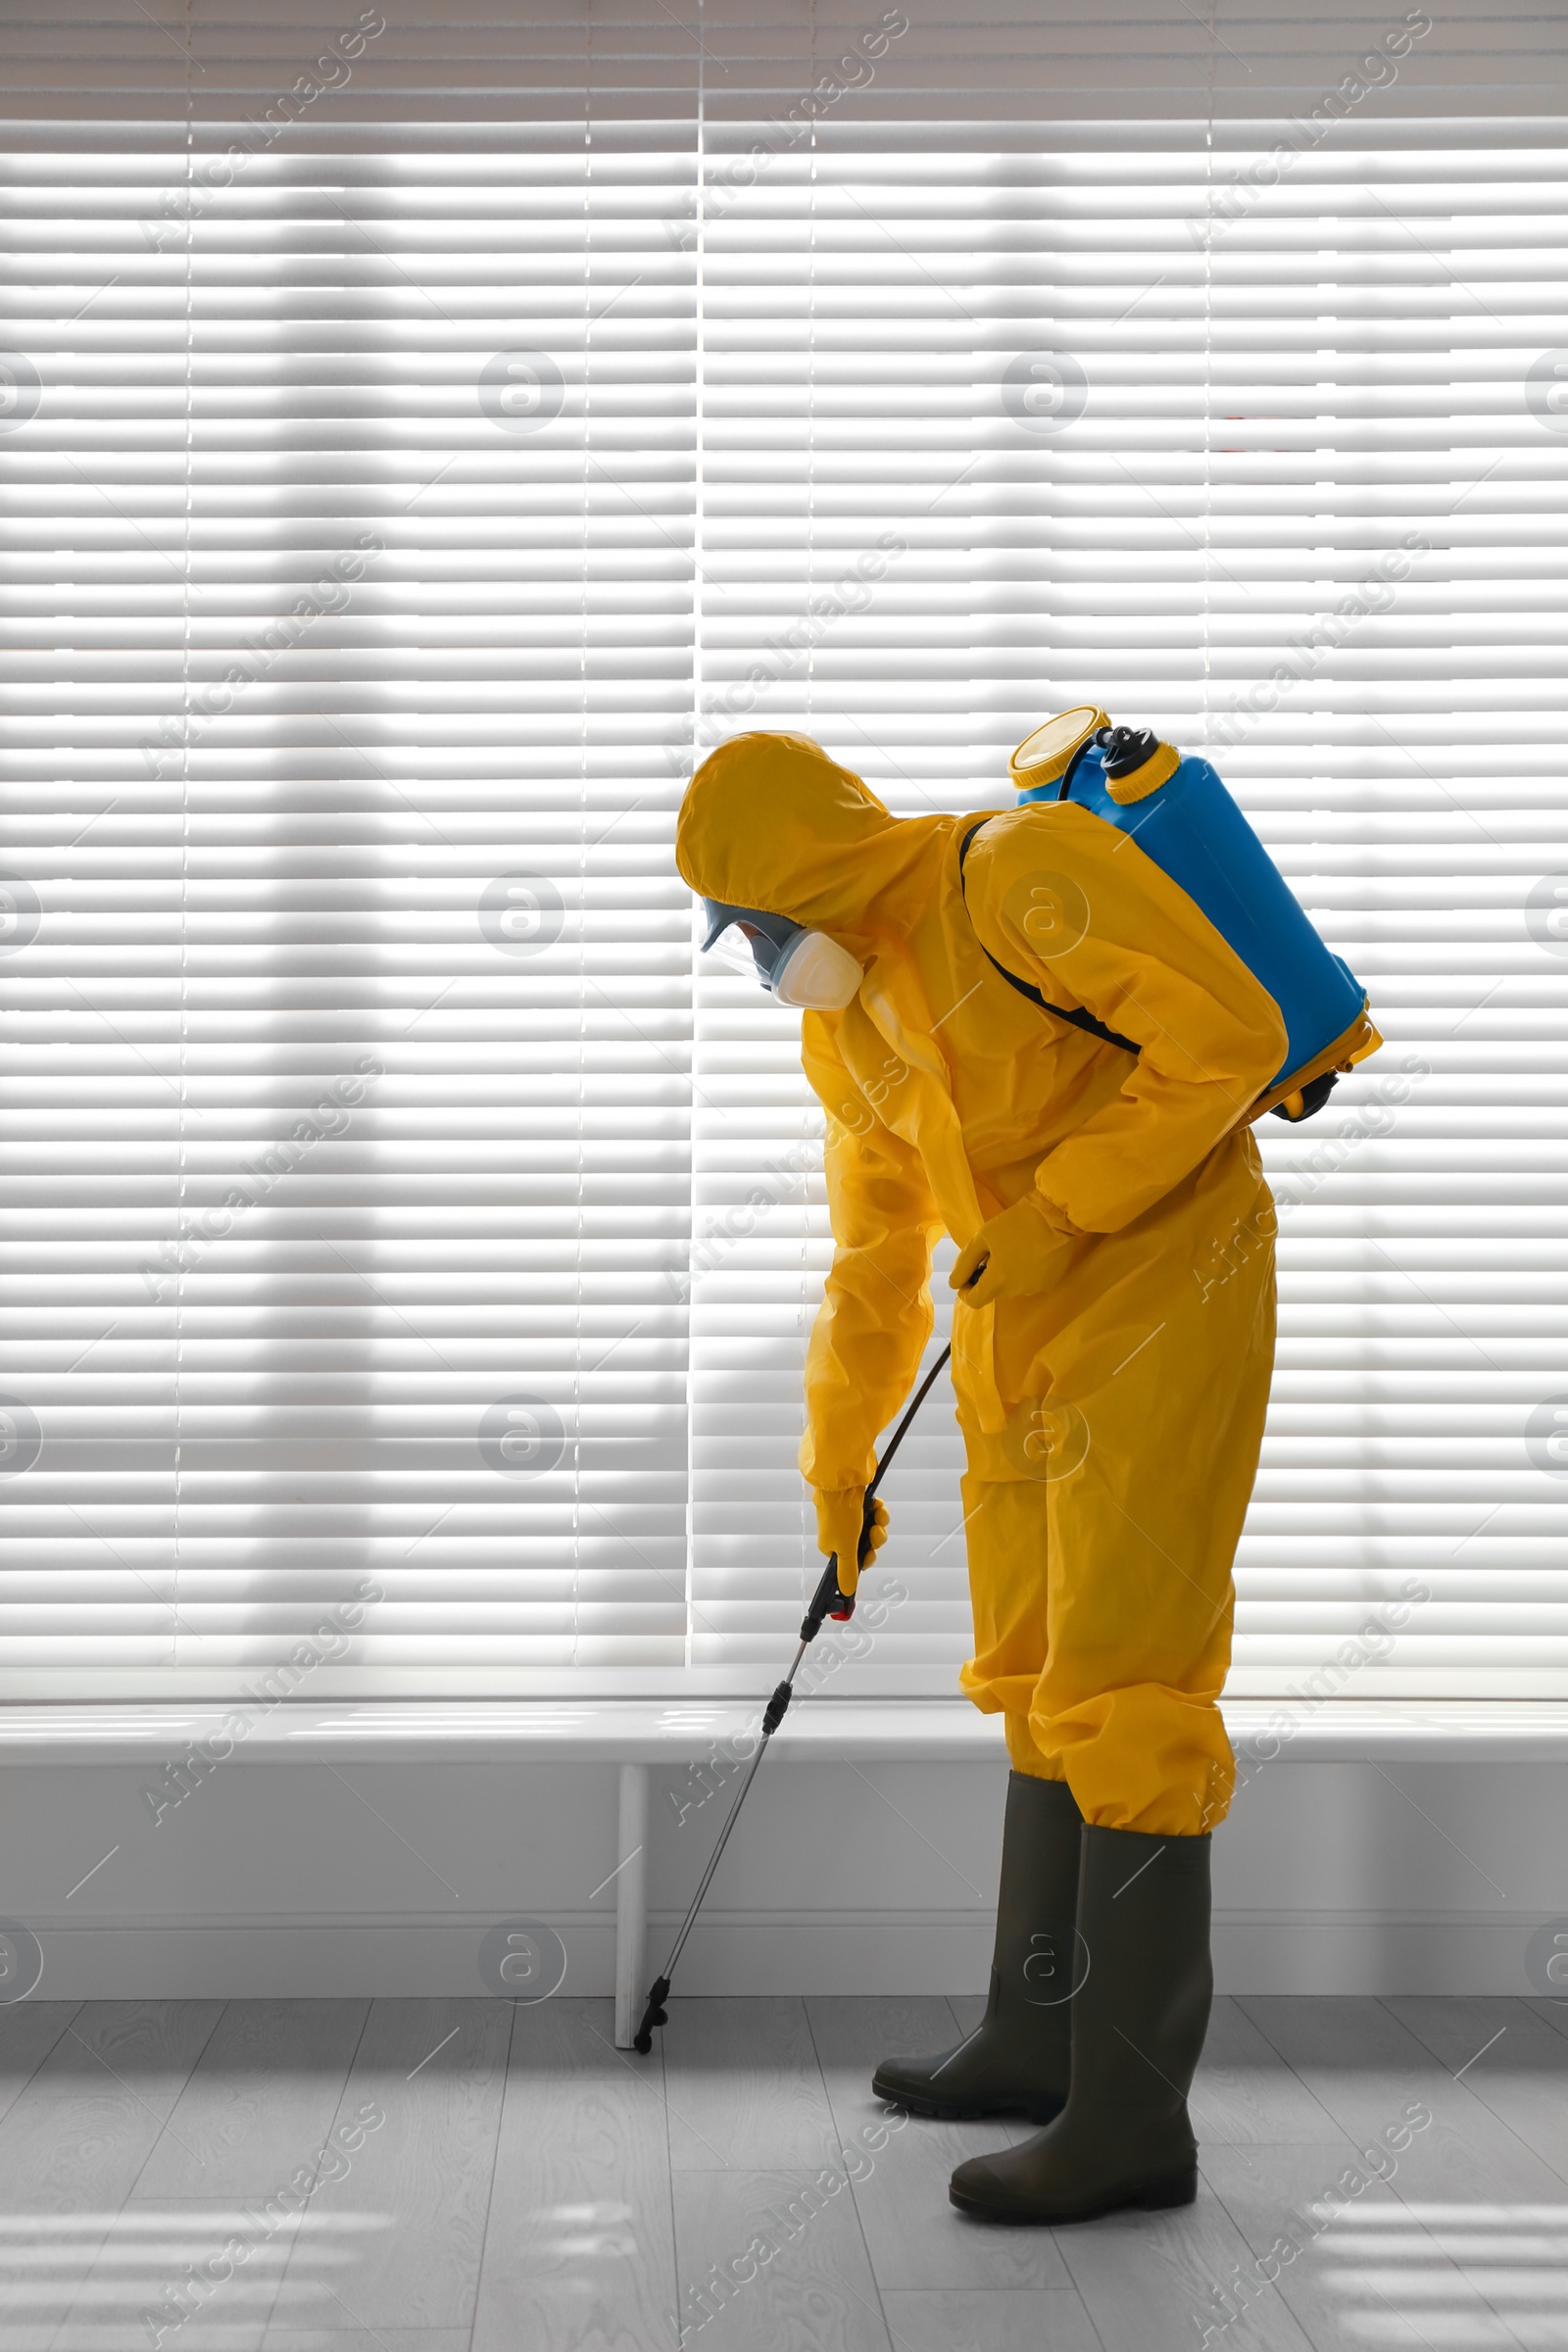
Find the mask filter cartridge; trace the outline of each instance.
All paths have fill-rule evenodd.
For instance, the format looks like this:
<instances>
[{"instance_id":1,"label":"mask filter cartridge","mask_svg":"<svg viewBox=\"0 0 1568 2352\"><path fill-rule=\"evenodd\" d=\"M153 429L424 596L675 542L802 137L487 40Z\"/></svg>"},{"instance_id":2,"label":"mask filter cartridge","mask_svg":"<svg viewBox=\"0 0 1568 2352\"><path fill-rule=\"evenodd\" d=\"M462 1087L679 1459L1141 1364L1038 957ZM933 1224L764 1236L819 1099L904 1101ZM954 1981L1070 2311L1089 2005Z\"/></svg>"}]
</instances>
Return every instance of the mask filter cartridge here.
<instances>
[{"instance_id":1,"label":"mask filter cartridge","mask_svg":"<svg viewBox=\"0 0 1568 2352\"><path fill-rule=\"evenodd\" d=\"M829 935L808 928L790 944L774 969L772 988L778 1002L794 1006L821 1010L846 1008L854 1000L863 979L862 967Z\"/></svg>"}]
</instances>

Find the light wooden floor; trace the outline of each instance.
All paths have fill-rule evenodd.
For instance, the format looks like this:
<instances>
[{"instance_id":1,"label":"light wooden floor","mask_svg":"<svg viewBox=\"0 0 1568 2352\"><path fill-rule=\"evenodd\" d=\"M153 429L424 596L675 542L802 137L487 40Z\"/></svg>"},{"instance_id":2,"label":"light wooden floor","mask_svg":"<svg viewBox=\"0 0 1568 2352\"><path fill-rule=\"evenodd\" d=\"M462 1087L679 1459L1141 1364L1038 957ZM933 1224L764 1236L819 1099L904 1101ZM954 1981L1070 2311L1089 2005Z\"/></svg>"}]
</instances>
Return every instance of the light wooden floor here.
<instances>
[{"instance_id":1,"label":"light wooden floor","mask_svg":"<svg viewBox=\"0 0 1568 2352\"><path fill-rule=\"evenodd\" d=\"M612 2049L609 2003L561 1998L530 2008L477 2000L25 2003L0 2009L0 2342L8 2352L167 2346L189 2352L674 2352L674 2308L704 2352L1170 2352L1196 2346L1308 2347L1568 2346L1568 2003L1436 1997L1221 2000L1194 2100L1204 2179L1195 2209L1047 2232L996 2231L962 2222L946 2201L954 2162L1026 2131L889 2121L867 2084L879 2053L936 2047L978 2015L978 2001L849 1999L676 2000L661 2053L643 2062ZM1355 2193L1357 2155L1415 2108L1432 2119ZM1302 2248L1270 2284L1255 2266L1282 2234ZM708 2294L708 2321L689 2293L732 2264L744 2282Z\"/></svg>"}]
</instances>

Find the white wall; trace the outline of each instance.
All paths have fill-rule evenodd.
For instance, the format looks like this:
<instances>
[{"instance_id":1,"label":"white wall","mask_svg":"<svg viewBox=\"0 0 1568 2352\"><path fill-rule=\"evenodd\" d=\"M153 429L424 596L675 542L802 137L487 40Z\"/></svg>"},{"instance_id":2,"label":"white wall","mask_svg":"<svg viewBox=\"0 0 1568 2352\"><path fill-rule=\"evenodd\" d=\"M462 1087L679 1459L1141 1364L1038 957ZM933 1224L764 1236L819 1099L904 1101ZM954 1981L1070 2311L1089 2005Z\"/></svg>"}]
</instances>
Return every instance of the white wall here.
<instances>
[{"instance_id":1,"label":"white wall","mask_svg":"<svg viewBox=\"0 0 1568 2352\"><path fill-rule=\"evenodd\" d=\"M14 1764L0 1777L1 1916L30 1928L44 1947L43 1996L480 1992L478 1938L497 1921L526 1916L554 1925L568 1949L568 1988L607 1994L612 1987L617 1774L613 1764L234 1761L154 1824L139 1791L152 1775L133 1764ZM1215 1842L1217 1979L1225 1991L1525 1991L1525 1938L1544 1917L1568 1911L1568 1763L1454 1760L1322 1761L1286 1754L1255 1775ZM985 1984L1004 1781L1000 1763L805 1763L780 1756L761 1774L679 1974L682 1992L974 1990ZM649 1846L650 1970L658 1967L721 1821L728 1788L677 1818L677 1804L701 1792L684 1771L654 1767Z\"/></svg>"}]
</instances>

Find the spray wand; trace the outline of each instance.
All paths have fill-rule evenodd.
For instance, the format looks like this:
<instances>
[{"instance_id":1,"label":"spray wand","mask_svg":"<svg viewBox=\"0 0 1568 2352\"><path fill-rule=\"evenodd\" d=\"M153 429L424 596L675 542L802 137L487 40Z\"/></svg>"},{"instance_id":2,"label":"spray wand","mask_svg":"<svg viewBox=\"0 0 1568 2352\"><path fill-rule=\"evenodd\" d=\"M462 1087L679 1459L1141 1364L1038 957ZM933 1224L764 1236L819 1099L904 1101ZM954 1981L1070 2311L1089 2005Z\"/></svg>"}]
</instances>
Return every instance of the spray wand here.
<instances>
[{"instance_id":1,"label":"spray wand","mask_svg":"<svg viewBox=\"0 0 1568 2352\"><path fill-rule=\"evenodd\" d=\"M787 1674L774 1690L762 1714L760 1741L686 1915L662 1973L653 1984L633 2046L641 2055L651 2052L653 2029L668 2022L663 2004L669 1996L673 1972L768 1744L789 1707L795 1680L808 1648L815 1641L826 1618L845 1623L854 1616L855 1596L841 1592L837 1553L830 1556L800 1629L799 1647ZM876 1493L912 1420L951 1354L951 1346L945 1348L918 1389L877 1463L865 1492L858 1560L862 1569L870 1555Z\"/></svg>"}]
</instances>

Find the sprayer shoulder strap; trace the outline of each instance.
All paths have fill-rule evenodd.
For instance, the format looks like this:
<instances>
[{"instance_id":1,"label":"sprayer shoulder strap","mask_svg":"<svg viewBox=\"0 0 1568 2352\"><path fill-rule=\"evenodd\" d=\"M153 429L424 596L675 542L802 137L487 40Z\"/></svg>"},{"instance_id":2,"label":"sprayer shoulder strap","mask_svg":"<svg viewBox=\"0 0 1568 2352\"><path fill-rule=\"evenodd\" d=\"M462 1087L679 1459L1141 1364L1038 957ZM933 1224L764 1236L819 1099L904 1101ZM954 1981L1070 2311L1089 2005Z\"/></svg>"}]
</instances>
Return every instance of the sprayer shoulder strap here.
<instances>
[{"instance_id":1,"label":"sprayer shoulder strap","mask_svg":"<svg viewBox=\"0 0 1568 2352\"><path fill-rule=\"evenodd\" d=\"M1141 1050L1138 1043L1110 1029L1084 1008L1058 1005L1045 997L1039 989L1011 971L995 956L975 932L977 942L993 966L1014 990L1054 1016L1103 1042L1117 1047L1137 1056ZM959 846L958 863L960 892L967 912L964 863L971 844L988 819L983 816L968 828Z\"/></svg>"}]
</instances>

